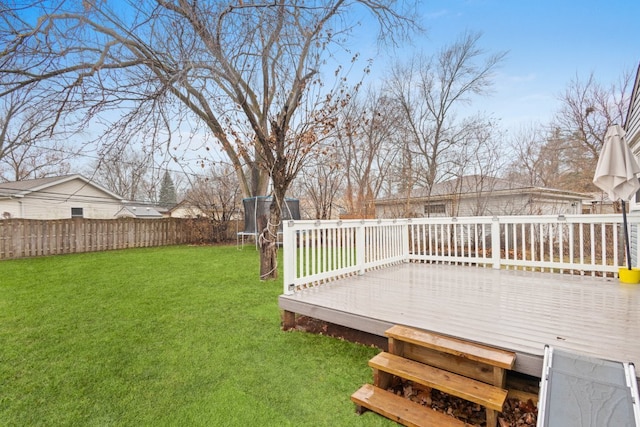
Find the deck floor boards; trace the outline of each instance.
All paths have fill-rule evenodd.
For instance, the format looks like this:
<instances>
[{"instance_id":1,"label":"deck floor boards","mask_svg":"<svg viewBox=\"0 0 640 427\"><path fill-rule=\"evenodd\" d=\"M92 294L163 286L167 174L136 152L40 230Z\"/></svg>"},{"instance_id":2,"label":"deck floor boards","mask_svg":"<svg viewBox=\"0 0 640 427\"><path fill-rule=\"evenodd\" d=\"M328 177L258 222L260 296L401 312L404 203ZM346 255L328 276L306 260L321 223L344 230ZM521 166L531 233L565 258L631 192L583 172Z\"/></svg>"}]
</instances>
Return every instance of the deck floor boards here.
<instances>
[{"instance_id":1,"label":"deck floor boards","mask_svg":"<svg viewBox=\"0 0 640 427\"><path fill-rule=\"evenodd\" d=\"M539 376L546 344L576 352L611 360L640 363L640 285L622 285L618 280L544 273L461 266L409 263L366 272L364 275L345 278L320 286L280 297L280 308L381 335L387 326L402 324L465 339L517 352L516 371Z\"/></svg>"}]
</instances>

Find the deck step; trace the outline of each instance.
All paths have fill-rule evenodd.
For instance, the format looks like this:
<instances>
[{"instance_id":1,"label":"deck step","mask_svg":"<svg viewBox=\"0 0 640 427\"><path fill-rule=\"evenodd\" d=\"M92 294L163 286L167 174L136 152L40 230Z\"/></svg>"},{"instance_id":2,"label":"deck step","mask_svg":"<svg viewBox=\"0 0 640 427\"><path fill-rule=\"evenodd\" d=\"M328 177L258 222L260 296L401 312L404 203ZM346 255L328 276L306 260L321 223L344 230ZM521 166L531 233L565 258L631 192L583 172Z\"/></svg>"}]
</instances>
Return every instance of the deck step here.
<instances>
[{"instance_id":1,"label":"deck step","mask_svg":"<svg viewBox=\"0 0 640 427\"><path fill-rule=\"evenodd\" d=\"M449 354L504 369L512 369L515 362L515 354L511 352L482 345L422 330L412 328L400 325L396 325L384 332L388 337L399 341L406 342L422 347L429 348L439 352Z\"/></svg>"},{"instance_id":2,"label":"deck step","mask_svg":"<svg viewBox=\"0 0 640 427\"><path fill-rule=\"evenodd\" d=\"M371 359L368 364L373 368L441 391L481 405L500 412L508 394L507 390L437 368L388 353L382 352Z\"/></svg>"},{"instance_id":3,"label":"deck step","mask_svg":"<svg viewBox=\"0 0 640 427\"><path fill-rule=\"evenodd\" d=\"M389 351L378 354L368 362L373 369L374 383L371 387L363 386L362 393L371 393L371 388L384 391L395 382L396 377L429 387L483 406L486 410L486 427L497 427L499 415L509 392L505 390L506 380L506 371L513 368L515 361L515 353L422 330L396 325L384 332L388 337ZM372 410L399 422L396 413L400 411L385 413L385 409L369 408ZM405 405L412 409L416 403L400 397L396 402L401 408ZM422 425L418 423L404 425Z\"/></svg>"},{"instance_id":4,"label":"deck step","mask_svg":"<svg viewBox=\"0 0 640 427\"><path fill-rule=\"evenodd\" d=\"M375 412L403 425L413 427L465 427L465 423L455 418L416 403L395 394L369 384L365 384L351 396L351 400L357 405Z\"/></svg>"}]
</instances>

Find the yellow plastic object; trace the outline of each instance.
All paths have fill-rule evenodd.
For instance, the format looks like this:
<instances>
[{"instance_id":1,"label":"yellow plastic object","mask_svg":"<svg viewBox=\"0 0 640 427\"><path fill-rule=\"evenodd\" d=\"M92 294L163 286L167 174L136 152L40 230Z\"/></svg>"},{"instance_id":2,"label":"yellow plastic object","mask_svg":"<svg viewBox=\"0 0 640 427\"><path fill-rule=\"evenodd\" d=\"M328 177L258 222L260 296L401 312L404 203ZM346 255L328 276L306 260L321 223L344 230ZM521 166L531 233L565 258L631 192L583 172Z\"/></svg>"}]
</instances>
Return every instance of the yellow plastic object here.
<instances>
[{"instance_id":1,"label":"yellow plastic object","mask_svg":"<svg viewBox=\"0 0 640 427\"><path fill-rule=\"evenodd\" d=\"M622 266L619 270L619 278L620 282L628 284L636 284L640 283L640 268L633 268L630 270L626 267L622 268Z\"/></svg>"}]
</instances>

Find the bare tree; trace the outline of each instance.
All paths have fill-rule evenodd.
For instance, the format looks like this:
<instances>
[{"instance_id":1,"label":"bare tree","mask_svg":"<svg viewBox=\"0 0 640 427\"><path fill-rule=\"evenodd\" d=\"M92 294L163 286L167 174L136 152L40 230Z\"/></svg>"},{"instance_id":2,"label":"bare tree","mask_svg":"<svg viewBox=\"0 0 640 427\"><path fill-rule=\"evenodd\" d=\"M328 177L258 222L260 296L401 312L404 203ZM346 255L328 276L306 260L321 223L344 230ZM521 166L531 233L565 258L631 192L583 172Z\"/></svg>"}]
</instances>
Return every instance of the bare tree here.
<instances>
[{"instance_id":1,"label":"bare tree","mask_svg":"<svg viewBox=\"0 0 640 427\"><path fill-rule=\"evenodd\" d=\"M21 181L27 179L31 179L44 178L49 176L64 175L71 173L71 164L68 162L73 155L63 149L58 149L51 147L43 148L36 145L22 145L12 151L0 161L0 174L5 181Z\"/></svg>"},{"instance_id":2,"label":"bare tree","mask_svg":"<svg viewBox=\"0 0 640 427\"><path fill-rule=\"evenodd\" d=\"M40 178L54 174L61 174L69 171L69 160L74 157L74 152L62 141L65 136L62 131L55 133L52 128L54 112L49 104L45 102L38 94L36 90L26 89L21 89L0 98L0 174L4 180L9 181Z\"/></svg>"},{"instance_id":3,"label":"bare tree","mask_svg":"<svg viewBox=\"0 0 640 427\"><path fill-rule=\"evenodd\" d=\"M562 105L552 124L551 138L556 147L562 147L567 171L564 175L560 185L565 188L577 191L595 191L592 181L599 154L604 142L604 137L610 124L623 124L629 101L632 79L632 72L626 71L621 76L618 82L605 87L597 81L592 72L586 80L576 77L570 81L564 93L560 98Z\"/></svg>"},{"instance_id":4,"label":"bare tree","mask_svg":"<svg viewBox=\"0 0 640 427\"><path fill-rule=\"evenodd\" d=\"M122 151L114 150L104 155L101 159L96 161L88 173L94 180L113 192L131 201L152 201L149 197L148 188L152 185L153 179L152 175L153 159L150 155L146 154L139 150L135 150L131 147L125 147Z\"/></svg>"},{"instance_id":5,"label":"bare tree","mask_svg":"<svg viewBox=\"0 0 640 427\"><path fill-rule=\"evenodd\" d=\"M345 182L345 193L344 202L348 213L356 217L365 218L374 216L374 201L380 193L384 183L388 178L398 152L396 143L398 138L399 118L389 99L370 89L359 101L354 102L343 112L340 124L340 130L337 137L341 160L344 164Z\"/></svg>"},{"instance_id":6,"label":"bare tree","mask_svg":"<svg viewBox=\"0 0 640 427\"><path fill-rule=\"evenodd\" d=\"M511 135L509 143L513 157L504 175L505 178L533 186L546 186L546 180L554 174L545 173L544 165L541 156L541 152L544 146L544 139L542 125L532 123L526 126L522 126Z\"/></svg>"},{"instance_id":7,"label":"bare tree","mask_svg":"<svg viewBox=\"0 0 640 427\"><path fill-rule=\"evenodd\" d=\"M501 138L501 134L495 122L485 119L481 114L469 118L463 122L462 126L465 130L466 134L460 141L455 151L445 153L446 163L451 164L450 174L456 178L452 181L458 184L452 193L457 195L458 200L465 193L474 193L475 197L469 211L471 215L484 215L487 207L488 197L494 190L495 180L507 162L500 154L503 148L499 142ZM460 203L453 203L451 214L455 216L459 215Z\"/></svg>"},{"instance_id":8,"label":"bare tree","mask_svg":"<svg viewBox=\"0 0 640 427\"><path fill-rule=\"evenodd\" d=\"M569 172L566 158L567 154L566 145L559 132L555 130L550 132L541 124L531 124L521 128L514 133L510 142L513 158L507 167L504 176L512 181L536 187L559 188L563 186L563 176Z\"/></svg>"},{"instance_id":9,"label":"bare tree","mask_svg":"<svg viewBox=\"0 0 640 427\"><path fill-rule=\"evenodd\" d=\"M304 198L308 200L313 212L312 216L317 219L332 219L337 201L339 201L343 189L344 173L344 168L338 150L334 147L330 147L327 152L318 154L313 162L309 162L303 169L296 181L298 187Z\"/></svg>"},{"instance_id":10,"label":"bare tree","mask_svg":"<svg viewBox=\"0 0 640 427\"><path fill-rule=\"evenodd\" d=\"M429 191L437 181L446 178L448 173L455 169L455 164L451 164L450 159L457 157L451 154L473 137L469 132L487 121L484 117L478 115L478 121L472 123L470 118L461 121L457 116L461 108L468 105L473 95L486 95L491 87L493 73L505 57L506 53L487 54L477 46L481 37L481 33L465 33L459 40L443 49L435 56L428 58L418 56L407 64L397 64L392 70L387 89L402 114L406 129L406 157L410 157L417 167L412 167L412 176L420 179L419 184ZM407 186L406 190L410 192L412 188Z\"/></svg>"},{"instance_id":11,"label":"bare tree","mask_svg":"<svg viewBox=\"0 0 640 427\"><path fill-rule=\"evenodd\" d=\"M231 165L213 164L206 175L196 177L186 195L184 200L186 209L191 210L192 216L208 218L212 225L214 234L212 237L215 242L225 240L229 223L238 212L240 203L241 194L236 175Z\"/></svg>"},{"instance_id":12,"label":"bare tree","mask_svg":"<svg viewBox=\"0 0 640 427\"><path fill-rule=\"evenodd\" d=\"M40 2L41 16L34 25L18 20L10 22L11 28L0 34L6 46L0 72L12 78L0 88L0 97L23 86L54 80L62 110L80 111L88 121L98 118L98 113L119 108L130 109L106 133L111 141L127 142L132 133L145 130L155 136L150 140L162 148L158 138L162 136L168 152L172 150L172 133L181 119L196 121L208 129L228 158L238 176L240 188L245 196L266 194L270 180L274 199L269 220L262 227L261 278L276 277L276 237L281 214L279 209L288 188L307 158L335 125L335 115L353 93L344 78L346 67L336 73L335 85L324 86L325 77L320 72L327 57L344 45L353 28L345 14L358 8L369 11L378 22L382 36L397 34L414 25L399 8L405 4L392 0L375 1L361 0L250 2L159 0L155 2L122 2L112 9L110 2L88 0L81 2Z\"/></svg>"},{"instance_id":13,"label":"bare tree","mask_svg":"<svg viewBox=\"0 0 640 427\"><path fill-rule=\"evenodd\" d=\"M516 157L508 170L509 177L530 185L586 192L597 190L592 183L598 157L604 143L604 137L609 126L616 123L623 123L630 96L631 72L623 72L618 82L607 87L599 83L591 73L585 81L577 77L570 81L564 93L560 98L561 106L553 121L548 125L532 125L517 132L511 142Z\"/></svg>"}]
</instances>

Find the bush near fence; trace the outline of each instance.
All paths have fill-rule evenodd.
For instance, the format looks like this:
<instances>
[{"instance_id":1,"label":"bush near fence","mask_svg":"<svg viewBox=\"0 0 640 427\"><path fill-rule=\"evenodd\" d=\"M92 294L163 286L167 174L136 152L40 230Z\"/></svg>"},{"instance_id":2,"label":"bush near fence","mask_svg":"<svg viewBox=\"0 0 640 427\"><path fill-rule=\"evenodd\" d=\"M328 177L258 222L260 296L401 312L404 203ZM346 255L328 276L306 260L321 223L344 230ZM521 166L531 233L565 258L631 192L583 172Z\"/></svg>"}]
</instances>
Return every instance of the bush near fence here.
<instances>
[{"instance_id":1,"label":"bush near fence","mask_svg":"<svg viewBox=\"0 0 640 427\"><path fill-rule=\"evenodd\" d=\"M223 224L205 219L185 219L179 218L145 219L120 218L116 219L96 219L74 218L58 220L40 220L16 219L0 220L0 259L7 259L120 249L183 244L197 244L216 243L235 240L235 230L238 226L237 222Z\"/></svg>"}]
</instances>

